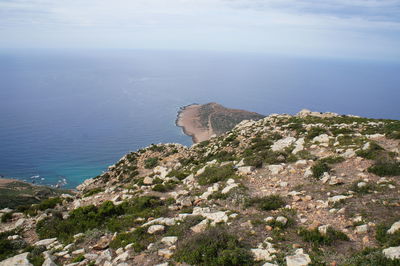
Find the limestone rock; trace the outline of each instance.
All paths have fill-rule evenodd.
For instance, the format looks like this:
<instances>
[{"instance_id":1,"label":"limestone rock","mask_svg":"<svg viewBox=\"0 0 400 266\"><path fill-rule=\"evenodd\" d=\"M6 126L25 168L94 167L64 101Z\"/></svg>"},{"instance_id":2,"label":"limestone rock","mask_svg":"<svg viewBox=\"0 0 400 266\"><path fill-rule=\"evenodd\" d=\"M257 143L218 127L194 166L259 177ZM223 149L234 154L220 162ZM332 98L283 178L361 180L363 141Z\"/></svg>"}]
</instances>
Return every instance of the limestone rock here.
<instances>
[{"instance_id":1,"label":"limestone rock","mask_svg":"<svg viewBox=\"0 0 400 266\"><path fill-rule=\"evenodd\" d=\"M166 226L160 225L153 225L148 228L148 233L151 234L152 234L164 231L165 227Z\"/></svg>"},{"instance_id":2,"label":"limestone rock","mask_svg":"<svg viewBox=\"0 0 400 266\"><path fill-rule=\"evenodd\" d=\"M297 249L295 253L296 253L295 255L291 256L287 256L285 257L287 265L288 266L305 266L311 263L311 260L308 254L304 254L303 250L301 249Z\"/></svg>"},{"instance_id":3,"label":"limestone rock","mask_svg":"<svg viewBox=\"0 0 400 266\"><path fill-rule=\"evenodd\" d=\"M396 221L398 222L395 222L387 232L389 234L393 234L399 230L400 230L400 221Z\"/></svg>"},{"instance_id":4,"label":"limestone rock","mask_svg":"<svg viewBox=\"0 0 400 266\"><path fill-rule=\"evenodd\" d=\"M29 252L26 252L7 259L0 262L0 266L32 266L32 265L28 260L27 255L28 257Z\"/></svg>"},{"instance_id":5,"label":"limestone rock","mask_svg":"<svg viewBox=\"0 0 400 266\"><path fill-rule=\"evenodd\" d=\"M273 259L274 258L270 252L268 250L259 248L255 248L257 249L253 249L249 250L253 253L255 261L261 261L263 260L268 261Z\"/></svg>"},{"instance_id":6,"label":"limestone rock","mask_svg":"<svg viewBox=\"0 0 400 266\"><path fill-rule=\"evenodd\" d=\"M292 145L296 140L296 138L292 137L286 137L286 138L278 140L271 146L272 151L280 151Z\"/></svg>"},{"instance_id":7,"label":"limestone rock","mask_svg":"<svg viewBox=\"0 0 400 266\"><path fill-rule=\"evenodd\" d=\"M383 250L383 254L386 255L384 256L390 259L400 259L400 246L396 246L398 247L391 247Z\"/></svg>"}]
</instances>

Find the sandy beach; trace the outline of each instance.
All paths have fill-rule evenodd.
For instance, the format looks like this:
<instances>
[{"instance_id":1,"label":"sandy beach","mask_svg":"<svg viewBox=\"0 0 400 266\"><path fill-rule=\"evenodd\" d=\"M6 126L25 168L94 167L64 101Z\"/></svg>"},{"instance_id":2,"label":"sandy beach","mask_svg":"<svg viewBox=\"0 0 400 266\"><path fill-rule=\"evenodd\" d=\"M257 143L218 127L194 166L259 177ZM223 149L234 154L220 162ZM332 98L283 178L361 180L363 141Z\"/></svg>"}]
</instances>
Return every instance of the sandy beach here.
<instances>
[{"instance_id":1,"label":"sandy beach","mask_svg":"<svg viewBox=\"0 0 400 266\"><path fill-rule=\"evenodd\" d=\"M180 111L176 122L177 126L181 127L183 131L186 135L191 136L194 143L202 142L211 138L214 133L211 128L205 128L201 126L199 119L199 109L201 105L197 104L193 104L183 107Z\"/></svg>"}]
</instances>

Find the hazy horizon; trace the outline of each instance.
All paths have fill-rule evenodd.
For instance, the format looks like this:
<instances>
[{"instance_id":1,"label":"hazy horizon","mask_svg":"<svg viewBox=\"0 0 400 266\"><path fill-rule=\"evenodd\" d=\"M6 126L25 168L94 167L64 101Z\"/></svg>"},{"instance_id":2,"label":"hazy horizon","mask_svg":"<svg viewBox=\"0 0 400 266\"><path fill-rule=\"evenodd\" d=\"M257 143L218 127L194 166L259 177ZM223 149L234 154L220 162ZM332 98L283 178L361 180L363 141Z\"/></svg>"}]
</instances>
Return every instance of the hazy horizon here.
<instances>
[{"instance_id":1,"label":"hazy horizon","mask_svg":"<svg viewBox=\"0 0 400 266\"><path fill-rule=\"evenodd\" d=\"M0 4L0 14L2 18L0 25L0 50L16 49L20 51L33 49L62 50L66 51L80 49L110 49L114 50L133 49L241 52L295 56L400 62L400 0L335 0L327 1L305 0L252 0L206 0L202 1L188 0L142 0L130 1L126 0L108 1L82 0L63 2L44 0L2 0Z\"/></svg>"}]
</instances>

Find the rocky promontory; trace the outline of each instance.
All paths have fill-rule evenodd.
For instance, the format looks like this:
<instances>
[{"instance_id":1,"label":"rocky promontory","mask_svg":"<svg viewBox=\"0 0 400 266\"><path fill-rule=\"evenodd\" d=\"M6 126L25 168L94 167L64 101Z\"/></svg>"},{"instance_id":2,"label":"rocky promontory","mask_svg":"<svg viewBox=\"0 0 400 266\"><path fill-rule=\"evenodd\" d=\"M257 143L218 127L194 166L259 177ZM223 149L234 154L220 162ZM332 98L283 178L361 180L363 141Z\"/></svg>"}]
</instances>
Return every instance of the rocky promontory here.
<instances>
[{"instance_id":1,"label":"rocky promontory","mask_svg":"<svg viewBox=\"0 0 400 266\"><path fill-rule=\"evenodd\" d=\"M363 118L355 116L303 111L296 115L276 114L255 121L245 120L226 133L188 147L173 143L153 145L126 155L104 173L81 184L76 195L63 195L50 198L37 204L0 210L0 265L220 265L286 265L290 266L315 265L400 265L400 121Z\"/></svg>"},{"instance_id":2,"label":"rocky promontory","mask_svg":"<svg viewBox=\"0 0 400 266\"><path fill-rule=\"evenodd\" d=\"M212 137L219 136L232 129L239 123L244 120L257 120L266 117L256 113L243 110L227 108L217 103L210 103L201 105L199 104L194 104L183 107L179 112L176 124L182 128L184 133L192 137L194 143L196 143L210 139Z\"/></svg>"}]
</instances>

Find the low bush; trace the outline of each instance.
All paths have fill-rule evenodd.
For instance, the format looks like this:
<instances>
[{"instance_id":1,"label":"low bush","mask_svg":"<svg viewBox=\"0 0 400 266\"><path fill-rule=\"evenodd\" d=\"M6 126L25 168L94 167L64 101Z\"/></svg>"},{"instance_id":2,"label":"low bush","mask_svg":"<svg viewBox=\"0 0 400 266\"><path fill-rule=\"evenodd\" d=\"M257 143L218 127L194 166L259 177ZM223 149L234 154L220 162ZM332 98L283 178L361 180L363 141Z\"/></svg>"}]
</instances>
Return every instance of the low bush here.
<instances>
[{"instance_id":1,"label":"low bush","mask_svg":"<svg viewBox=\"0 0 400 266\"><path fill-rule=\"evenodd\" d=\"M363 250L354 254L344 262L343 266L384 266L396 266L400 265L400 259L392 259L386 258L380 249L376 248L367 248Z\"/></svg>"},{"instance_id":2,"label":"low bush","mask_svg":"<svg viewBox=\"0 0 400 266\"><path fill-rule=\"evenodd\" d=\"M67 242L71 240L73 235L81 232L85 232L94 228L103 229L107 229L111 231L119 231L131 227L134 223L134 219L138 217L148 218L149 217L158 217L166 212L167 208L162 201L155 197L146 196L142 196L116 206L111 201L107 201L97 207L93 205L78 208L70 212L68 219L63 219L61 214L55 214L51 217L42 220L37 223L36 231L41 239L48 238L57 237L60 241Z\"/></svg>"},{"instance_id":3,"label":"low bush","mask_svg":"<svg viewBox=\"0 0 400 266\"><path fill-rule=\"evenodd\" d=\"M2 223L6 223L10 221L12 218L13 213L11 212L6 212L8 213L4 213L1 217L1 221Z\"/></svg>"},{"instance_id":4,"label":"low bush","mask_svg":"<svg viewBox=\"0 0 400 266\"><path fill-rule=\"evenodd\" d=\"M121 247L124 247L129 244L133 244L133 248L136 252L140 252L146 249L149 244L153 241L155 237L147 233L147 228L145 227L137 227L133 232L123 233L118 234L114 240L110 242L110 247L114 249L117 249Z\"/></svg>"},{"instance_id":5,"label":"low bush","mask_svg":"<svg viewBox=\"0 0 400 266\"><path fill-rule=\"evenodd\" d=\"M357 156L364 157L362 158L373 160L377 159L378 157L384 150L383 148L374 142L370 142L369 148L366 150L360 150L356 152Z\"/></svg>"},{"instance_id":6,"label":"low bush","mask_svg":"<svg viewBox=\"0 0 400 266\"><path fill-rule=\"evenodd\" d=\"M216 227L210 228L204 232L193 236L180 243L174 256L175 260L179 262L185 262L192 265L224 265L228 266L239 265L254 265L254 260L251 254L236 237L228 233L224 227L218 226Z\"/></svg>"},{"instance_id":7,"label":"low bush","mask_svg":"<svg viewBox=\"0 0 400 266\"><path fill-rule=\"evenodd\" d=\"M201 216L190 216L181 222L169 227L166 232L165 236L176 236L180 238L186 235L191 232L190 228L196 225L201 222L204 218Z\"/></svg>"},{"instance_id":8,"label":"low bush","mask_svg":"<svg viewBox=\"0 0 400 266\"><path fill-rule=\"evenodd\" d=\"M204 172L198 176L198 181L200 185L207 185L226 180L235 176L236 171L231 164L227 164L229 165L221 166L212 166L206 167Z\"/></svg>"},{"instance_id":9,"label":"low bush","mask_svg":"<svg viewBox=\"0 0 400 266\"><path fill-rule=\"evenodd\" d=\"M393 234L388 234L387 232L389 229L391 227L385 224L379 224L376 228L376 233L375 237L378 242L383 245L388 246L399 246L400 244L400 231L398 231Z\"/></svg>"},{"instance_id":10,"label":"low bush","mask_svg":"<svg viewBox=\"0 0 400 266\"><path fill-rule=\"evenodd\" d=\"M176 186L176 182L172 181L168 181L163 184L156 184L153 188L152 190L154 191L161 192L167 192L173 190Z\"/></svg>"},{"instance_id":11,"label":"low bush","mask_svg":"<svg viewBox=\"0 0 400 266\"><path fill-rule=\"evenodd\" d=\"M376 189L377 188L374 184L370 183L366 183L366 185L360 187L360 186L357 185L361 182L365 182L363 180L360 180L356 181L351 185L350 190L355 192L359 194L366 194L370 193Z\"/></svg>"},{"instance_id":12,"label":"low bush","mask_svg":"<svg viewBox=\"0 0 400 266\"><path fill-rule=\"evenodd\" d=\"M83 197L88 197L99 193L104 191L104 189L99 187L97 188L96 188L89 190L84 193Z\"/></svg>"},{"instance_id":13,"label":"low bush","mask_svg":"<svg viewBox=\"0 0 400 266\"><path fill-rule=\"evenodd\" d=\"M319 232L318 228L317 228L310 230L303 228L300 229L298 233L301 238L306 242L309 242L316 246L321 245L330 245L334 242L338 240L347 241L349 241L349 237L346 234L331 227L328 227L326 234L323 234Z\"/></svg>"},{"instance_id":14,"label":"low bush","mask_svg":"<svg viewBox=\"0 0 400 266\"><path fill-rule=\"evenodd\" d=\"M400 163L379 163L377 164L372 166L368 168L368 172L372 173L379 176L396 176L400 175Z\"/></svg>"},{"instance_id":15,"label":"low bush","mask_svg":"<svg viewBox=\"0 0 400 266\"><path fill-rule=\"evenodd\" d=\"M319 127L313 127L309 129L307 134L306 139L310 140L322 134L326 134L328 131L326 129Z\"/></svg>"},{"instance_id":16,"label":"low bush","mask_svg":"<svg viewBox=\"0 0 400 266\"><path fill-rule=\"evenodd\" d=\"M259 209L264 211L275 210L276 210L285 206L285 201L281 196L277 195L270 195L265 197L257 198L253 198L248 201L246 205L249 206L255 206Z\"/></svg>"},{"instance_id":17,"label":"low bush","mask_svg":"<svg viewBox=\"0 0 400 266\"><path fill-rule=\"evenodd\" d=\"M157 157L153 157L146 159L144 162L144 167L147 169L151 169L158 165L158 162L159 158Z\"/></svg>"},{"instance_id":18,"label":"low bush","mask_svg":"<svg viewBox=\"0 0 400 266\"><path fill-rule=\"evenodd\" d=\"M331 169L329 165L325 162L319 161L317 161L311 168L312 173L314 178L319 179L321 178L324 172L329 172Z\"/></svg>"},{"instance_id":19,"label":"low bush","mask_svg":"<svg viewBox=\"0 0 400 266\"><path fill-rule=\"evenodd\" d=\"M167 174L167 177L175 177L180 180L181 180L185 179L189 174L190 176L190 173L186 171L180 170L174 170L176 169L172 170Z\"/></svg>"}]
</instances>

